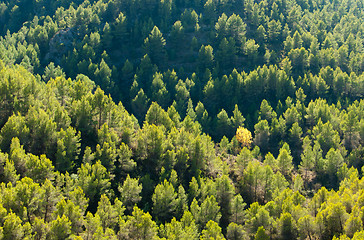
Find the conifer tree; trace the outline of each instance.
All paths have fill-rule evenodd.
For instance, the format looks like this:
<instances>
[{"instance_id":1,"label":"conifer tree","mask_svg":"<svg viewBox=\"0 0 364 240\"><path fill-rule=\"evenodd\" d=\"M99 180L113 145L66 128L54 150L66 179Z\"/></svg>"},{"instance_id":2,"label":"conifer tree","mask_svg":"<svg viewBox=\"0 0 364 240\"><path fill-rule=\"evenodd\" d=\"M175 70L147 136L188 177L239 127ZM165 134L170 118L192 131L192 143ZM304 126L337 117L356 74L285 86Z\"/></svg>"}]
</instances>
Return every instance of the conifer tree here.
<instances>
[{"instance_id":1,"label":"conifer tree","mask_svg":"<svg viewBox=\"0 0 364 240\"><path fill-rule=\"evenodd\" d=\"M166 58L166 54L164 46L165 46L166 42L162 34L157 26L154 26L148 37L144 40L144 46L145 52L150 58L152 62L152 63L156 64L159 66L163 66L164 63Z\"/></svg>"}]
</instances>

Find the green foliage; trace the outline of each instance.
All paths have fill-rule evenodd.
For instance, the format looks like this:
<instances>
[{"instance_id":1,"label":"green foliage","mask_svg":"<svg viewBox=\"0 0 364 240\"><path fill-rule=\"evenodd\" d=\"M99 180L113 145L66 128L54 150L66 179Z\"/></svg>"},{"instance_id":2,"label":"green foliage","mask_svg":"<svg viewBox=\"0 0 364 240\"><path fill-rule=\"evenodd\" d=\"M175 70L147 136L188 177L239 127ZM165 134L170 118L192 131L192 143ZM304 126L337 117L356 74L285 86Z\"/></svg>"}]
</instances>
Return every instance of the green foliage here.
<instances>
[{"instance_id":1,"label":"green foliage","mask_svg":"<svg viewBox=\"0 0 364 240\"><path fill-rule=\"evenodd\" d=\"M159 231L164 233L159 234L169 239L192 239L196 240L199 239L198 235L198 229L194 219L193 218L190 212L186 211L180 221L177 221L174 217L170 223L166 223L164 227L159 229Z\"/></svg>"},{"instance_id":2,"label":"green foliage","mask_svg":"<svg viewBox=\"0 0 364 240\"><path fill-rule=\"evenodd\" d=\"M224 239L332 239L362 239L363 205L362 177L364 128L363 73L363 7L360 1L267 1L190 1L180 0L158 1L68 1L20 1L8 0L0 3L0 187L0 239ZM242 126L253 134L252 150L241 147L235 133Z\"/></svg>"},{"instance_id":3,"label":"green foliage","mask_svg":"<svg viewBox=\"0 0 364 240\"><path fill-rule=\"evenodd\" d=\"M154 193L152 197L153 205L153 213L159 221L164 222L170 220L172 215L174 215L176 211L177 199L177 194L174 189L171 183L170 183L166 180L165 179L163 183L156 186Z\"/></svg>"},{"instance_id":4,"label":"green foliage","mask_svg":"<svg viewBox=\"0 0 364 240\"><path fill-rule=\"evenodd\" d=\"M60 240L61 239L65 239L70 236L71 232L71 223L68 218L64 215L61 217L57 216L57 219L56 219L51 222L50 221L49 237L52 239Z\"/></svg>"},{"instance_id":5,"label":"green foliage","mask_svg":"<svg viewBox=\"0 0 364 240\"><path fill-rule=\"evenodd\" d=\"M243 226L237 224L233 222L232 223L231 222L227 228L227 231L226 236L228 240L246 239L248 239L247 233L245 231Z\"/></svg>"},{"instance_id":6,"label":"green foliage","mask_svg":"<svg viewBox=\"0 0 364 240\"><path fill-rule=\"evenodd\" d=\"M98 200L102 194L109 192L110 182L109 174L106 168L101 165L100 161L97 161L95 164L91 165L88 163L82 164L77 173L78 177L76 181L76 186L80 186L83 191L88 199L90 199L90 204L95 204Z\"/></svg>"},{"instance_id":7,"label":"green foliage","mask_svg":"<svg viewBox=\"0 0 364 240\"><path fill-rule=\"evenodd\" d=\"M206 229L202 230L202 235L200 238L201 240L214 239L222 240L225 239L222 234L221 231L221 229L216 222L210 220L206 225Z\"/></svg>"},{"instance_id":8,"label":"green foliage","mask_svg":"<svg viewBox=\"0 0 364 240\"><path fill-rule=\"evenodd\" d=\"M190 206L192 215L193 215L200 227L200 229L203 229L209 221L213 221L217 222L220 220L221 216L220 211L219 213L220 208L218 205L214 196L209 196L199 205L196 200L197 199L194 199Z\"/></svg>"},{"instance_id":9,"label":"green foliage","mask_svg":"<svg viewBox=\"0 0 364 240\"><path fill-rule=\"evenodd\" d=\"M106 195L102 195L100 201L99 201L97 210L96 214L100 216L101 225L104 231L106 231L108 227L109 228L111 229L115 229L118 218L122 216L125 209L122 205L122 203L117 199L115 199L115 204L113 205L112 206L110 201Z\"/></svg>"},{"instance_id":10,"label":"green foliage","mask_svg":"<svg viewBox=\"0 0 364 240\"><path fill-rule=\"evenodd\" d=\"M142 190L142 186L138 183L138 179L134 179L127 175L127 177L123 183L123 185L119 187L120 194L121 196L121 200L126 207L126 209L130 212L135 204L137 204L141 199L141 198L140 194Z\"/></svg>"},{"instance_id":11,"label":"green foliage","mask_svg":"<svg viewBox=\"0 0 364 240\"><path fill-rule=\"evenodd\" d=\"M255 238L253 239L258 240L265 240L269 239L269 237L266 233L264 227L260 226L262 227L259 227L255 235Z\"/></svg>"},{"instance_id":12,"label":"green foliage","mask_svg":"<svg viewBox=\"0 0 364 240\"><path fill-rule=\"evenodd\" d=\"M280 148L279 154L277 158L277 166L280 171L283 175L288 175L286 174L290 173L293 168L292 161L292 156L290 156L290 150L288 144L285 143L281 149Z\"/></svg>"},{"instance_id":13,"label":"green foliage","mask_svg":"<svg viewBox=\"0 0 364 240\"><path fill-rule=\"evenodd\" d=\"M152 239L156 238L157 230L157 225L152 219L149 213L145 213L140 209L136 207L135 206L132 215L128 217L128 220L121 227L122 231L127 231L128 237L132 239L144 239L142 240Z\"/></svg>"},{"instance_id":14,"label":"green foliage","mask_svg":"<svg viewBox=\"0 0 364 240\"><path fill-rule=\"evenodd\" d=\"M164 38L163 38L162 34L157 26L154 26L148 37L144 40L144 44L145 52L150 58L152 62L158 65L160 65L164 63L165 53L164 47L166 43Z\"/></svg>"}]
</instances>

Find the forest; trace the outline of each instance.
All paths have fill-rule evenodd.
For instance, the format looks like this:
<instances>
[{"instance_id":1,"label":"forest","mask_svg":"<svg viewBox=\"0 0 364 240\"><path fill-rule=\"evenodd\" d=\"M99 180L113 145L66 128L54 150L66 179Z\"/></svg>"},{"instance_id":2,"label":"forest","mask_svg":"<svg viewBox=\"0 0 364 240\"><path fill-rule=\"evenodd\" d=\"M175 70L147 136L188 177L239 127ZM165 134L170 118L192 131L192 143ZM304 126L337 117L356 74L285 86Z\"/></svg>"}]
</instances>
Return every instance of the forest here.
<instances>
[{"instance_id":1,"label":"forest","mask_svg":"<svg viewBox=\"0 0 364 240\"><path fill-rule=\"evenodd\" d=\"M2 0L0 7L0 239L100 240L157 239L174 240L305 239L364 239L364 2L359 0L74 0Z\"/></svg>"}]
</instances>

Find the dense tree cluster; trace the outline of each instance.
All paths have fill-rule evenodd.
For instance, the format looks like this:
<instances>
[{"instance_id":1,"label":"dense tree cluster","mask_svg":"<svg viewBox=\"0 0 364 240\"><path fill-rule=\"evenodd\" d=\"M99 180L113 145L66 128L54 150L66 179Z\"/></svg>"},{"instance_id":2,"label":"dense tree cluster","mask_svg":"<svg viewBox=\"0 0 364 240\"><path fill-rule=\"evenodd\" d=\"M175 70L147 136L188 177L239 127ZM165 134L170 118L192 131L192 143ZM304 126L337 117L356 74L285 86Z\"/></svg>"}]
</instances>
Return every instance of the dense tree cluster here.
<instances>
[{"instance_id":1,"label":"dense tree cluster","mask_svg":"<svg viewBox=\"0 0 364 240\"><path fill-rule=\"evenodd\" d=\"M225 136L216 147L210 137L201 131L201 125L188 114L182 119L172 104L166 111L154 102L147 111L144 123L140 126L136 118L128 113L120 102L118 105L86 76L73 80L62 77L51 78L46 84L20 66L6 66L1 62L0 78L1 94L1 112L0 151L1 204L2 212L0 229L4 239L28 237L35 238L64 239L68 237L75 239L134 239L159 238L174 239L178 237L193 239L225 238L230 239L248 239L265 234L278 239L284 238L313 237L326 238L360 235L363 228L362 207L360 202L362 179L358 176L362 166L363 101L353 103L345 109L341 106L328 104L322 99L310 102L307 107L298 100L287 99L285 105L291 106L278 115L266 101L262 101L251 147L239 141L239 134L252 134L242 126L230 142ZM286 139L289 143L278 143L277 138ZM280 145L278 153L274 153L275 143ZM301 126L305 126L305 138ZM295 95L304 95L300 90ZM301 125L307 121L309 126Z\"/></svg>"},{"instance_id":2,"label":"dense tree cluster","mask_svg":"<svg viewBox=\"0 0 364 240\"><path fill-rule=\"evenodd\" d=\"M5 0L0 5L0 239L296 239L362 239L364 235L363 173L364 159L364 60L363 37L364 7L361 1L272 0L202 1L125 1L113 0L87 1Z\"/></svg>"},{"instance_id":3,"label":"dense tree cluster","mask_svg":"<svg viewBox=\"0 0 364 240\"><path fill-rule=\"evenodd\" d=\"M250 117L249 128L253 128L256 118L255 114L260 102L265 98L273 107L288 96L294 97L295 90L302 88L310 101L320 97L335 103L339 100L350 102L362 98L364 65L363 58L363 7L361 2L297 1L292 0L255 2L250 0L192 2L176 1L145 1L136 2L111 0L103 1L25 1L18 2L9 0L1 4L4 33L0 41L0 56L6 64L18 63L47 81L52 77L64 75L75 79L79 73L86 75L117 101L121 100L128 109L142 122L149 105L154 101L166 109L173 103L181 116L186 114L188 100L195 109L200 101L206 109L212 122L217 122L220 111L232 111L236 103L246 118ZM217 141L224 135L232 136L235 130L227 134L219 134L206 127L204 129Z\"/></svg>"}]
</instances>

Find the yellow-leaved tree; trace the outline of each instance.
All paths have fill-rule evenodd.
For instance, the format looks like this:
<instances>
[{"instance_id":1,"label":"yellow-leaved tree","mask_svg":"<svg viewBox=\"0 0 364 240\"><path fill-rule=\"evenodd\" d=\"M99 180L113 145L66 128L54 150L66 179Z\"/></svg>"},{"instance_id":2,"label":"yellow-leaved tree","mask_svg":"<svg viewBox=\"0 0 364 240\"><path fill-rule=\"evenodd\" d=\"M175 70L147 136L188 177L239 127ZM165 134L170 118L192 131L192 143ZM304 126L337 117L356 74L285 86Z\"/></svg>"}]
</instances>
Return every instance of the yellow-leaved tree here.
<instances>
[{"instance_id":1,"label":"yellow-leaved tree","mask_svg":"<svg viewBox=\"0 0 364 240\"><path fill-rule=\"evenodd\" d=\"M242 127L239 127L236 132L236 136L237 140L241 143L242 147L245 147L250 148L252 141L252 135L250 131L246 128Z\"/></svg>"}]
</instances>

